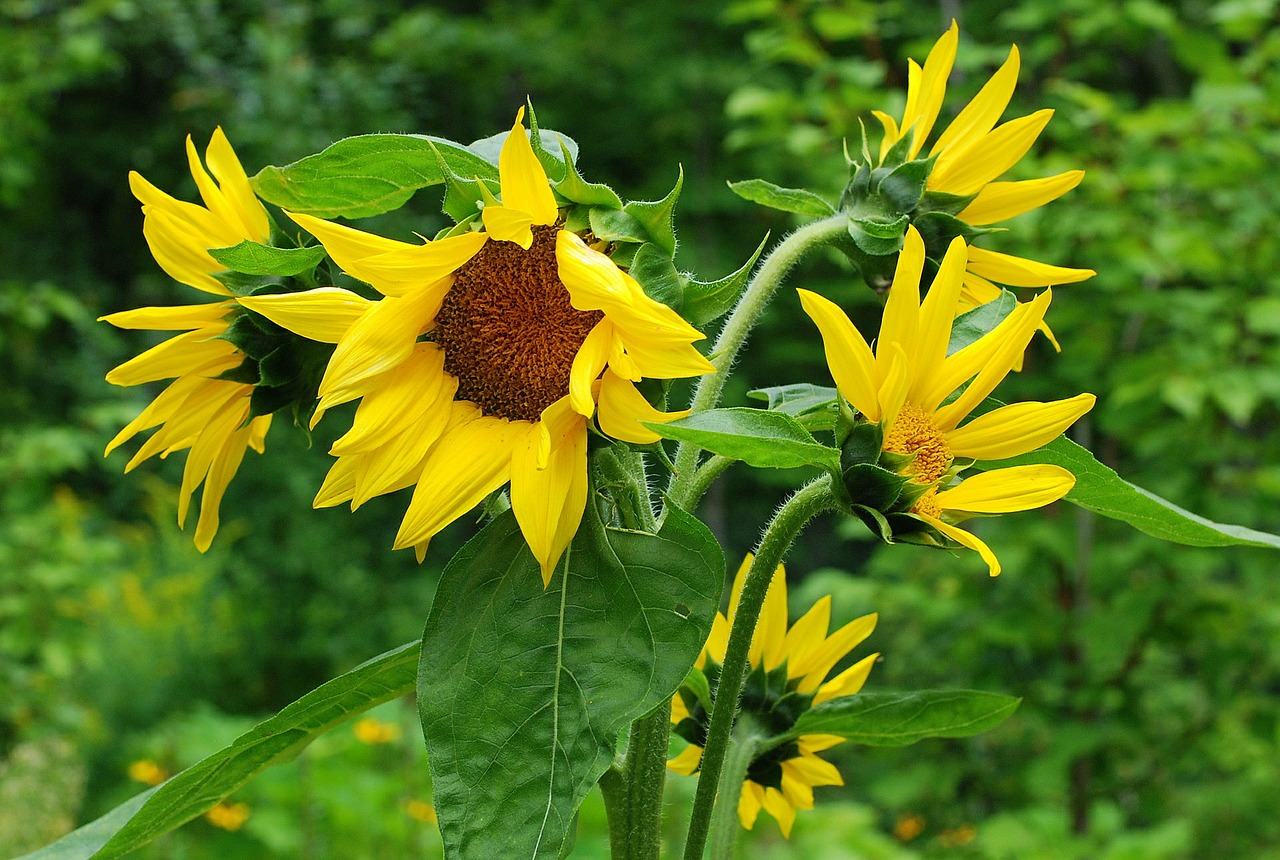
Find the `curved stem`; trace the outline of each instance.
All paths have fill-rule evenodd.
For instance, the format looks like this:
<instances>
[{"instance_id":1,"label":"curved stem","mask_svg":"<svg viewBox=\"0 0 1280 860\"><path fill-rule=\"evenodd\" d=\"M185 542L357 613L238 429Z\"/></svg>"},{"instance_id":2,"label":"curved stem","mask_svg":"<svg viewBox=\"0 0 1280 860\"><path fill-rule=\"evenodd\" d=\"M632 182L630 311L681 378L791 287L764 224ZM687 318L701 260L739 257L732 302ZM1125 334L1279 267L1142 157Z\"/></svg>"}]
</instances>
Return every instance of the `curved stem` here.
<instances>
[{"instance_id":1,"label":"curved stem","mask_svg":"<svg viewBox=\"0 0 1280 860\"><path fill-rule=\"evenodd\" d=\"M695 476L691 484L689 495L695 505L703 497L715 480L729 468L736 460L718 455L714 455L697 468Z\"/></svg>"},{"instance_id":2,"label":"curved stem","mask_svg":"<svg viewBox=\"0 0 1280 860\"><path fill-rule=\"evenodd\" d=\"M763 534L740 596L712 709L684 856L686 860L700 860L705 847L717 788L746 675L749 647L772 575L802 529L817 514L836 507L828 475L810 483L792 495L775 514Z\"/></svg>"},{"instance_id":3,"label":"curved stem","mask_svg":"<svg viewBox=\"0 0 1280 860\"><path fill-rule=\"evenodd\" d=\"M846 235L848 216L842 212L803 226L786 237L766 256L732 311L713 347L711 358L717 372L699 377L690 409L694 414L714 407L718 402L730 369L752 328L791 268L810 251ZM694 484L699 448L691 443L680 443L677 449L675 468L667 493L672 502L689 511L697 502Z\"/></svg>"}]
</instances>

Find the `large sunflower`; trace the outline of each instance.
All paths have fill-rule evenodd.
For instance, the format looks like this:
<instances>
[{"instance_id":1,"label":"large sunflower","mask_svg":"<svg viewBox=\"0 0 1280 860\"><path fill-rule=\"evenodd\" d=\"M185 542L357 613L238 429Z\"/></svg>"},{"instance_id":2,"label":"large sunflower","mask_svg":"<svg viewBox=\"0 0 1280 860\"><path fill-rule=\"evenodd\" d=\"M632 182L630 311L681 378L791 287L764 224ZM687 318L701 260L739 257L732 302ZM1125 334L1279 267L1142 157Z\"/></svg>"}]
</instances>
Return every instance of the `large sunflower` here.
<instances>
[{"instance_id":1,"label":"large sunflower","mask_svg":"<svg viewBox=\"0 0 1280 860\"><path fill-rule=\"evenodd\" d=\"M1008 59L932 144L928 154L936 159L926 185L928 191L973 198L956 216L973 227L991 225L1045 205L1076 187L1084 177L1083 170L1071 170L1054 176L1024 181L994 181L1022 159L1055 113L1049 108L996 125L1009 103L1018 78L1020 60L1017 46L1012 46ZM882 111L873 112L884 128L880 157L882 163L893 147L909 134L914 134L907 151L907 159L916 159L926 143L941 110L958 43L958 26L954 23L936 42L922 67L913 60L908 60L908 89L905 110L900 122ZM1048 286L1082 281L1096 274L1093 270L1060 267L971 246L961 296L965 305L982 304L1000 295L995 283L1020 287Z\"/></svg>"},{"instance_id":2,"label":"large sunflower","mask_svg":"<svg viewBox=\"0 0 1280 860\"><path fill-rule=\"evenodd\" d=\"M1059 467L1046 465L1014 467L980 473L954 484L963 466L974 460L998 460L1030 452L1054 439L1095 404L1095 396L1087 393L1048 403L1026 402L999 407L962 424L1018 362L1052 299L1050 290L1019 306L991 332L948 356L954 308L961 289L968 249L960 237L952 242L923 303L918 287L926 257L921 236L911 227L896 267L874 352L839 306L813 292L798 290L803 307L822 333L828 366L842 397L856 408L863 421L880 424L884 451L906 459L903 471L914 485L908 516L944 536L980 553L994 576L1000 572L999 562L983 541L954 524L973 515L1005 513L1041 507L1064 496L1076 482L1073 474Z\"/></svg>"},{"instance_id":3,"label":"large sunflower","mask_svg":"<svg viewBox=\"0 0 1280 860\"><path fill-rule=\"evenodd\" d=\"M826 595L788 629L788 605L785 570L779 564L770 583L749 651L750 674L743 694L742 713L768 736L786 734L804 711L826 701L859 693L880 654L870 654L828 681L826 676L844 657L872 633L879 617L874 613L858 618L828 635L832 597ZM837 769L816 754L844 741L837 735L807 734L759 755L749 766L737 809L742 826L751 830L762 808L777 820L784 835L789 837L797 810L814 807L813 787L844 784ZM683 686L673 698L671 720L677 733L691 744L667 764L673 771L689 776L700 768L709 714L693 690ZM717 613L709 639L695 664L714 685L718 680L740 595L753 559L749 554L739 569L733 585L728 615Z\"/></svg>"},{"instance_id":4,"label":"large sunflower","mask_svg":"<svg viewBox=\"0 0 1280 860\"><path fill-rule=\"evenodd\" d=\"M190 136L186 141L189 166L205 206L176 200L133 171L129 175L131 191L143 205L145 237L156 261L173 278L196 289L228 298L210 303L183 306L143 308L104 316L102 320L124 329L185 330L112 370L105 378L113 384L131 386L166 379L175 380L108 444L107 454L142 430L160 426L126 465L126 472L157 453L162 457L188 448L177 512L180 528L185 522L193 492L203 482L204 487L194 539L197 547L206 552L218 528L220 500L249 446L261 454L271 418L268 414L248 421L253 385L218 378L242 364L246 356L222 336L228 328L227 316L237 307L231 292L211 274L226 270L207 251L232 246L246 240L265 242L271 230L267 214L251 190L247 176L220 127L215 130L205 155L212 178L202 165Z\"/></svg>"},{"instance_id":5,"label":"large sunflower","mask_svg":"<svg viewBox=\"0 0 1280 860\"><path fill-rule=\"evenodd\" d=\"M704 336L668 307L653 300L592 240L561 228L558 204L523 126L522 108L499 156L501 202L493 200L481 210L482 230L468 230L423 244L401 243L299 213L289 216L318 238L343 270L383 294L348 328L343 315L359 298L341 288L243 299L245 305L300 335L337 344L320 385L316 419L332 406L360 398L352 428L330 449L337 459L315 500L316 507L350 502L353 508L378 495L417 484L394 548L415 547L420 557L432 536L509 481L514 514L547 582L579 524L587 498L586 434L592 417L605 434L627 442L650 443L659 438L639 422L669 420L687 413L663 413L652 407L633 384L643 378L671 379L711 373L714 368L691 344Z\"/></svg>"}]
</instances>

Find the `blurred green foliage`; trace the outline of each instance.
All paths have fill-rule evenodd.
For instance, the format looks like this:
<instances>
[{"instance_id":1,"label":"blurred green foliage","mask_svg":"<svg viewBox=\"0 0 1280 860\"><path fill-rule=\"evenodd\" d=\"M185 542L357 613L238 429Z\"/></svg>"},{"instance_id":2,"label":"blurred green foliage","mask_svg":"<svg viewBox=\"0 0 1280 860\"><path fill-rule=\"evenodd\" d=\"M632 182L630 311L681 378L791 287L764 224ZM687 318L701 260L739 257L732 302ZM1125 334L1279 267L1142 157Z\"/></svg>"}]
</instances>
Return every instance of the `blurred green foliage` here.
<instances>
[{"instance_id":1,"label":"blurred green foliage","mask_svg":"<svg viewBox=\"0 0 1280 860\"><path fill-rule=\"evenodd\" d=\"M142 757L177 769L328 677L420 633L439 569L468 531L459 525L436 541L424 566L388 550L404 501L377 499L357 512L307 510L322 477L334 419L308 450L302 434L278 422L264 457L250 456L229 491L216 547L202 558L173 524L178 463L120 476L127 455L98 453L149 397L105 385L104 372L148 343L92 322L104 312L199 299L153 265L125 176L133 168L182 198L194 196L180 144L223 125L249 169L290 162L348 134L373 131L427 132L467 142L506 127L527 93L544 123L581 143L583 172L635 199L662 195L683 162L680 264L710 278L734 269L764 235L794 222L734 198L723 182L758 177L835 197L846 178L840 140L857 141L871 109L900 110L908 55L920 60L953 14L963 35L944 114L958 110L1017 42L1024 62L1011 117L1048 105L1058 113L1014 179L1085 167L1084 186L983 241L989 248L1100 271L1094 280L1057 289L1050 316L1064 353L1037 342L1009 397L1040 400L1088 389L1101 400L1074 435L1129 479L1209 517L1275 531L1280 492L1280 246L1275 227L1280 205L1280 11L1275 0L864 2L857 0L737 0L727 3L412 3L389 0L86 0L0 0L0 403L0 856L25 850L135 792L125 769ZM1265 551L1203 551L1167 546L1069 507L983 524L1007 571L990 581L972 558L872 544L860 525L821 520L789 562L797 608L829 592L842 618L880 611L872 688L977 687L1025 696L1019 715L991 735L890 750L834 750L848 787L819 791L819 811L802 813L790 844L762 820L743 856L1155 858L1262 856L1280 842L1273 801L1280 784L1280 589ZM199 820L152 851L155 856L240 857L432 856L430 826L407 815L404 804L429 792L408 712L391 705L382 717L403 726L397 745L362 745L345 729L243 792L253 814L236 833ZM727 401L742 406L748 387L828 379L812 328L785 290L758 330ZM733 471L714 490L704 511L732 558L743 552L796 474ZM815 261L803 275L874 330L879 305L836 258ZM425 193L375 226L402 239L440 226L435 195ZM603 856L603 815L596 797L584 807L578 856ZM672 777L673 808L687 807L688 780ZM16 801L41 814L4 817Z\"/></svg>"}]
</instances>

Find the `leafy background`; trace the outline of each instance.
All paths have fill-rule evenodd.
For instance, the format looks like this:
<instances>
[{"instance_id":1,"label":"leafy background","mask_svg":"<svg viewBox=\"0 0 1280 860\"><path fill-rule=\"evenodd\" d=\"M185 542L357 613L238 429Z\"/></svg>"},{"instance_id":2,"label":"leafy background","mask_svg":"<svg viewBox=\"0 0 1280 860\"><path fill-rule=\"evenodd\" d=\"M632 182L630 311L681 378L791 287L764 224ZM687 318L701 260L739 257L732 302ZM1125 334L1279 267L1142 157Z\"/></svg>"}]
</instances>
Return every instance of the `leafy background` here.
<instances>
[{"instance_id":1,"label":"leafy background","mask_svg":"<svg viewBox=\"0 0 1280 860\"><path fill-rule=\"evenodd\" d=\"M1097 279L1057 290L1052 316L1064 353L1039 342L1003 396L1039 399L1093 390L1100 404L1074 435L1129 479L1211 518L1275 531L1280 503L1280 372L1280 187L1271 176L1280 151L1280 24L1276 0L871 2L795 0L513 3L248 0L0 0L0 389L0 856L14 856L109 808L143 787L126 776L129 763L149 758L174 771L327 678L419 634L442 566L471 530L462 522L436 540L424 566L388 550L404 499L376 499L357 512L308 510L326 465L324 433L312 446L280 421L263 457L249 457L227 496L219 541L202 557L173 526L179 462L120 476L127 455L99 453L149 394L106 386L104 372L146 344L93 321L104 312L198 299L150 261L125 175L135 168L161 187L193 198L180 143L223 125L249 168L290 162L353 132L412 130L468 141L504 128L529 93L543 123L580 141L584 174L636 199L662 196L684 163L680 264L709 278L735 269L765 233L793 223L735 198L723 183L756 176L836 197L844 178L840 144L874 108L901 110L907 55L920 59L953 15L963 32L948 108L973 94L1016 41L1024 66L1011 116L1049 105L1058 112L1017 179L1085 166L1084 186L987 240L987 247L1099 270ZM970 686L1024 696L1018 715L990 735L892 750L834 751L848 786L820 791L819 810L801 815L790 844L762 819L748 856L1060 858L1266 856L1280 840L1272 799L1280 787L1280 588L1266 550L1193 550L1165 545L1068 506L983 524L1007 571L989 581L977 559L872 543L860 525L821 520L790 559L794 611L831 592L842 620L877 609L882 621L870 644L884 653L869 690ZM157 857L398 857L440 850L420 805L430 796L410 704L394 702L377 714L402 728L396 740L369 745L344 728L239 793L252 815L235 833L200 819L141 855ZM809 323L785 294L758 329L726 402L744 406L748 387L827 380ZM800 474L739 470L716 485L703 512L733 559ZM877 304L836 258L815 261L804 278L874 328ZM441 225L436 196L422 192L405 209L368 225L405 238ZM584 809L576 857L605 856L604 818L595 795ZM687 808L688 780L672 778L673 809Z\"/></svg>"}]
</instances>

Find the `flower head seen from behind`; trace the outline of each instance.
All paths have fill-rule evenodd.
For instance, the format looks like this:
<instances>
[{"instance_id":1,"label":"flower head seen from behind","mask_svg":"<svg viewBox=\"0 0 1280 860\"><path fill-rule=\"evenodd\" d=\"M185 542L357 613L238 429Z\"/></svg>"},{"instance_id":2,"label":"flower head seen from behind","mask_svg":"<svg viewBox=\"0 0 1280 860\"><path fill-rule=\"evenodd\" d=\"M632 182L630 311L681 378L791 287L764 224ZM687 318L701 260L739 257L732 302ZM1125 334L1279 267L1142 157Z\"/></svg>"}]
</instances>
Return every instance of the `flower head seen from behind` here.
<instances>
[{"instance_id":1,"label":"flower head seen from behind","mask_svg":"<svg viewBox=\"0 0 1280 860\"><path fill-rule=\"evenodd\" d=\"M207 551L218 529L221 499L249 447L261 454L272 416L249 417L253 385L223 377L244 363L245 355L224 337L237 304L232 294L212 273L225 271L208 250L234 246L245 240L265 242L271 229L267 213L252 192L246 174L220 127L215 130L206 152L207 172L189 136L186 143L190 167L204 206L174 199L135 172L129 174L131 190L143 205L145 237L155 259L170 276L187 285L220 298L204 304L144 308L107 315L101 319L120 328L182 332L109 371L107 381L127 387L170 379L174 380L107 445L107 454L140 432L158 427L124 468L126 473L152 456L188 450L178 505L178 525L184 525L194 491L204 483L194 540L198 550Z\"/></svg>"},{"instance_id":2,"label":"flower head seen from behind","mask_svg":"<svg viewBox=\"0 0 1280 860\"><path fill-rule=\"evenodd\" d=\"M290 216L316 237L346 273L373 286L383 296L337 337L329 333L329 309L346 291L334 289L245 299L244 304L297 334L338 344L320 385L316 419L335 405L360 399L352 427L330 450L338 458L314 501L317 507L350 502L354 509L377 495L416 486L394 548L415 547L420 557L433 536L509 481L513 512L547 582L579 524L587 501L587 433L592 418L607 437L643 445L659 438L640 422L670 420L686 413L663 413L652 407L634 385L643 378L668 379L701 375L715 369L691 344L704 337L675 312L647 296L636 281L602 252L603 244L563 228L554 192L524 130L522 107L499 155L501 201L491 196L474 227L420 245L394 241L299 213Z\"/></svg>"},{"instance_id":3,"label":"flower head seen from behind","mask_svg":"<svg viewBox=\"0 0 1280 860\"><path fill-rule=\"evenodd\" d=\"M858 694L880 654L871 654L828 680L832 669L875 630L877 614L862 616L828 635L831 613L831 597L824 596L789 628L785 569L779 564L770 583L749 652L750 674L743 692L742 713L770 736L789 732L803 712L824 702ZM806 734L757 756L749 766L737 808L743 827L752 829L761 809L774 817L784 835L789 837L798 810L814 808L814 787L844 784L837 769L817 754L844 741L837 735ZM673 698L671 719L676 733L689 742L689 746L667 764L674 772L689 775L699 770L709 717L706 705L689 687L682 687ZM740 595L753 558L748 555L735 576L728 615L717 614L710 637L695 665L706 676L712 691L716 687Z\"/></svg>"},{"instance_id":4,"label":"flower head seen from behind","mask_svg":"<svg viewBox=\"0 0 1280 860\"><path fill-rule=\"evenodd\" d=\"M860 454L868 469L883 457L901 475L900 492L876 505L898 536L916 534L930 541L939 536L979 552L994 576L1001 572L998 560L984 542L956 524L974 515L999 514L1042 507L1064 496L1075 483L1074 475L1059 466L1033 465L990 470L958 481L958 473L975 460L999 460L1027 453L1053 440L1094 405L1095 396L1087 393L1052 402L1025 402L1002 406L970 419L971 415L1019 361L1052 299L1048 290L1029 303L1021 303L992 331L948 355L954 308L962 286L967 249L962 239L954 239L923 302L918 289L925 262L924 243L913 227L908 232L889 293L874 351L839 306L813 292L798 290L803 307L822 333L828 366L842 398L858 411L857 439L874 439L876 451Z\"/></svg>"},{"instance_id":5,"label":"flower head seen from behind","mask_svg":"<svg viewBox=\"0 0 1280 860\"><path fill-rule=\"evenodd\" d=\"M1015 45L1005 63L946 127L928 149L928 157L935 159L924 189L954 203L950 208L960 222L975 228L984 228L1045 205L1076 187L1084 177L1083 170L1072 170L1050 177L1020 181L995 181L1023 158L1053 116L1050 108L997 124L1008 105L1017 82L1020 59ZM906 106L900 121L881 111L873 112L884 128L879 157L882 166L897 147L897 155L909 161L921 156L942 111L948 81L957 51L959 32L954 22L932 48L923 66L909 59ZM1093 270L1065 268L975 247L971 248L961 297L965 305L984 304L1000 295L995 283L1019 287L1048 286L1082 281L1096 274Z\"/></svg>"}]
</instances>

